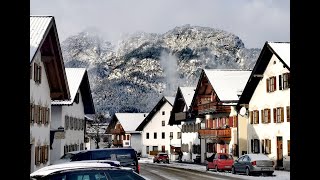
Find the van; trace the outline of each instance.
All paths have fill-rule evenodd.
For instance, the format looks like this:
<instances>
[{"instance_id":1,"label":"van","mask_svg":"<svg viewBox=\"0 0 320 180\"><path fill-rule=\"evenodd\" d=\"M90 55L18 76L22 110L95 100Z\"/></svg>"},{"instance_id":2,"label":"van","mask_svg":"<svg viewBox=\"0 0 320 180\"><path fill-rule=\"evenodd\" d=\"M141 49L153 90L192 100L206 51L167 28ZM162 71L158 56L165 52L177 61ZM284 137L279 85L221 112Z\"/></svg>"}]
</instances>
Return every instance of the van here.
<instances>
[{"instance_id":1,"label":"van","mask_svg":"<svg viewBox=\"0 0 320 180\"><path fill-rule=\"evenodd\" d=\"M110 160L119 161L121 166L125 167L129 167L133 169L135 172L139 173L140 167L138 163L138 160L136 152L133 148L106 148L104 149L99 149L87 150L75 151L69 152L63 155L58 161L54 162L54 164L66 162L76 161L91 160Z\"/></svg>"}]
</instances>

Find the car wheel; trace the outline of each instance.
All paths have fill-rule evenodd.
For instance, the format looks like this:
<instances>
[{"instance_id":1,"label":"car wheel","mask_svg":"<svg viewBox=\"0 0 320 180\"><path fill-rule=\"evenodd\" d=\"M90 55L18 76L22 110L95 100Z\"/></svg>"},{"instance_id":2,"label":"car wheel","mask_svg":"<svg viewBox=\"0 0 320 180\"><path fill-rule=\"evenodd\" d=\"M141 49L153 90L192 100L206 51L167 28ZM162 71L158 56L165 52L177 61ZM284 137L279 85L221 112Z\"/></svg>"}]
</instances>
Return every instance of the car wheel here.
<instances>
[{"instance_id":1,"label":"car wheel","mask_svg":"<svg viewBox=\"0 0 320 180\"><path fill-rule=\"evenodd\" d=\"M231 172L233 173L231 174L236 174L236 171L234 166L233 165Z\"/></svg>"},{"instance_id":2,"label":"car wheel","mask_svg":"<svg viewBox=\"0 0 320 180\"><path fill-rule=\"evenodd\" d=\"M250 172L249 168L247 166L246 171L246 175L249 176L250 176L251 173Z\"/></svg>"},{"instance_id":3,"label":"car wheel","mask_svg":"<svg viewBox=\"0 0 320 180\"><path fill-rule=\"evenodd\" d=\"M215 167L216 172L220 171L219 170L217 164Z\"/></svg>"}]
</instances>

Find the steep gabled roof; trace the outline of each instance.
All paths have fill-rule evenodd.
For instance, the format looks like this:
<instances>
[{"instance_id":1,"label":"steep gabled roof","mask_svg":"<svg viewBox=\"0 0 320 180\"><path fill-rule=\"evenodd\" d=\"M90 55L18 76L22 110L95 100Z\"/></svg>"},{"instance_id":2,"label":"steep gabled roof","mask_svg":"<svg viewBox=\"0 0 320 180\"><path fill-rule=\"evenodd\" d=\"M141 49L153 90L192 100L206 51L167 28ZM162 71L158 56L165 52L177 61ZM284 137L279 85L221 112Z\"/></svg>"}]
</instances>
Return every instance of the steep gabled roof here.
<instances>
[{"instance_id":1,"label":"steep gabled roof","mask_svg":"<svg viewBox=\"0 0 320 180\"><path fill-rule=\"evenodd\" d=\"M271 59L272 55L274 55L283 63L284 67L286 67L290 72L290 42L269 42L267 41L264 45L258 58L250 76L238 102L237 106L239 109L241 104L248 104L257 86L261 79L261 77L256 75L263 75Z\"/></svg>"},{"instance_id":2,"label":"steep gabled roof","mask_svg":"<svg viewBox=\"0 0 320 180\"><path fill-rule=\"evenodd\" d=\"M174 101L174 97L164 96L163 96L150 112L148 115L137 128L136 130L139 131L143 131L144 128L150 121L154 116L161 108L164 104L168 102L172 107Z\"/></svg>"},{"instance_id":3,"label":"steep gabled roof","mask_svg":"<svg viewBox=\"0 0 320 180\"><path fill-rule=\"evenodd\" d=\"M204 72L208 78L209 81L216 93L220 101L235 101L239 100L238 94L243 90L249 77L251 73L252 72L248 70L228 69L203 69Z\"/></svg>"},{"instance_id":4,"label":"steep gabled roof","mask_svg":"<svg viewBox=\"0 0 320 180\"><path fill-rule=\"evenodd\" d=\"M41 51L41 59L44 65L50 89L50 95L52 100L65 100L70 98L70 94L66 77L62 55L55 21L53 16L30 16L30 64L34 61L36 53Z\"/></svg>"},{"instance_id":5,"label":"steep gabled roof","mask_svg":"<svg viewBox=\"0 0 320 180\"><path fill-rule=\"evenodd\" d=\"M142 122L146 117L149 114L147 113L115 113L115 115L118 120L122 126L125 132L131 132L136 131L137 128Z\"/></svg>"},{"instance_id":6,"label":"steep gabled roof","mask_svg":"<svg viewBox=\"0 0 320 180\"><path fill-rule=\"evenodd\" d=\"M74 101L77 93L80 88L81 95L83 100L85 114L93 114L95 113L94 106L92 98L89 80L86 68L67 68L65 69L67 76L67 78L70 90L71 98L70 100L58 101L59 100L52 101L52 105L71 105Z\"/></svg>"},{"instance_id":7,"label":"steep gabled roof","mask_svg":"<svg viewBox=\"0 0 320 180\"><path fill-rule=\"evenodd\" d=\"M180 124L182 122L176 122L175 117L175 113L182 112L185 106L187 106L189 110L193 97L194 96L196 87L178 87L174 102L172 110L172 114L170 115L169 124L170 125L176 124Z\"/></svg>"}]
</instances>

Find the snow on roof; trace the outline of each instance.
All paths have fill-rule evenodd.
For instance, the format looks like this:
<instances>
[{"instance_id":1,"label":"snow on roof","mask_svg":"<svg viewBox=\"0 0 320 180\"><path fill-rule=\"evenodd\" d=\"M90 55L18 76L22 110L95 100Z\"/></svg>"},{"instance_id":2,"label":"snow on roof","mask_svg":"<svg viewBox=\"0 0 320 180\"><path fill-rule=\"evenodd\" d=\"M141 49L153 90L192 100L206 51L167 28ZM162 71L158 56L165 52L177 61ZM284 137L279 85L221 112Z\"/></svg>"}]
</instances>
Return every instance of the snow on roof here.
<instances>
[{"instance_id":1,"label":"snow on roof","mask_svg":"<svg viewBox=\"0 0 320 180\"><path fill-rule=\"evenodd\" d=\"M30 174L30 176L44 176L58 171L72 169L90 168L96 168L111 167L111 165L110 164L102 163L94 163L76 162L68 162L66 163L58 164L54 165L46 166Z\"/></svg>"},{"instance_id":2,"label":"snow on roof","mask_svg":"<svg viewBox=\"0 0 320 180\"><path fill-rule=\"evenodd\" d=\"M195 92L196 87L180 87L181 92L187 106L188 107L190 106Z\"/></svg>"},{"instance_id":3,"label":"snow on roof","mask_svg":"<svg viewBox=\"0 0 320 180\"><path fill-rule=\"evenodd\" d=\"M44 38L45 34L46 31L50 23L53 18L52 16L30 16L30 62L31 62L40 44Z\"/></svg>"},{"instance_id":4,"label":"snow on roof","mask_svg":"<svg viewBox=\"0 0 320 180\"><path fill-rule=\"evenodd\" d=\"M121 124L124 130L127 131L135 131L137 127L141 124L143 120L147 117L148 113L115 113L115 115Z\"/></svg>"},{"instance_id":5,"label":"snow on roof","mask_svg":"<svg viewBox=\"0 0 320 180\"><path fill-rule=\"evenodd\" d=\"M290 66L290 42L268 42L268 43L270 46L280 57L288 66L289 68Z\"/></svg>"},{"instance_id":6,"label":"snow on roof","mask_svg":"<svg viewBox=\"0 0 320 180\"><path fill-rule=\"evenodd\" d=\"M76 95L77 92L79 88L85 73L86 69L87 68L65 68L67 78L70 92L70 100L60 101L52 101L53 106L54 105L57 105L72 104Z\"/></svg>"},{"instance_id":7,"label":"snow on roof","mask_svg":"<svg viewBox=\"0 0 320 180\"><path fill-rule=\"evenodd\" d=\"M241 96L241 94L247 82L250 75L251 75L251 71L247 70L227 69L204 69L204 71L217 95L221 101L230 101L239 100L239 96L238 98L239 92Z\"/></svg>"},{"instance_id":8,"label":"snow on roof","mask_svg":"<svg viewBox=\"0 0 320 180\"><path fill-rule=\"evenodd\" d=\"M166 96L165 97L169 102L172 106L173 105L175 98L176 97Z\"/></svg>"}]
</instances>

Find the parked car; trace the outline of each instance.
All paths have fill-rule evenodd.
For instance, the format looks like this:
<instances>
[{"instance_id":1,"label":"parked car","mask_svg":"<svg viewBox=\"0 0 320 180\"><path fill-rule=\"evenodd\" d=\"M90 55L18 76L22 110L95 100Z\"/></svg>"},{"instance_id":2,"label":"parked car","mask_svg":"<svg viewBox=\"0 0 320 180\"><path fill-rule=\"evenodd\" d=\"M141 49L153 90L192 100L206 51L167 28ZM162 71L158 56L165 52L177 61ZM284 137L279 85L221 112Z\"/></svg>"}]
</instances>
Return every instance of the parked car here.
<instances>
[{"instance_id":1,"label":"parked car","mask_svg":"<svg viewBox=\"0 0 320 180\"><path fill-rule=\"evenodd\" d=\"M216 153L213 158L207 158L208 163L207 161L206 169L207 171L211 169L215 169L217 172L221 170L224 170L231 171L232 167L232 166L234 162L233 156L231 154L223 153Z\"/></svg>"},{"instance_id":2,"label":"parked car","mask_svg":"<svg viewBox=\"0 0 320 180\"><path fill-rule=\"evenodd\" d=\"M163 152L159 152L154 156L153 161L153 163L157 162L158 163L162 162L164 163L168 163L169 165L169 157L167 153Z\"/></svg>"},{"instance_id":3,"label":"parked car","mask_svg":"<svg viewBox=\"0 0 320 180\"><path fill-rule=\"evenodd\" d=\"M57 161L53 162L53 164L57 164L67 162L75 161L92 160L112 160L119 161L121 166L125 167L129 167L133 169L138 173L139 173L140 169L136 152L133 148L106 148L102 149L84 150L79 151L75 151L69 152L65 154Z\"/></svg>"},{"instance_id":4,"label":"parked car","mask_svg":"<svg viewBox=\"0 0 320 180\"><path fill-rule=\"evenodd\" d=\"M235 160L233 165L232 166L232 172L233 174L240 173L244 173L249 176L249 175L256 174L261 174L263 173L271 176L273 173L275 168L274 167L274 162L267 156L263 154L246 154L241 156L236 160Z\"/></svg>"},{"instance_id":5,"label":"parked car","mask_svg":"<svg viewBox=\"0 0 320 180\"><path fill-rule=\"evenodd\" d=\"M70 162L53 165L47 166L40 169L30 174L30 179L33 180L66 180L64 179L71 180L86 179L95 180L97 179L102 180L124 180L128 179L139 180L145 180L145 178L134 172L132 168L120 167L114 167L109 164L101 163L91 163L79 161L80 162Z\"/></svg>"}]
</instances>

